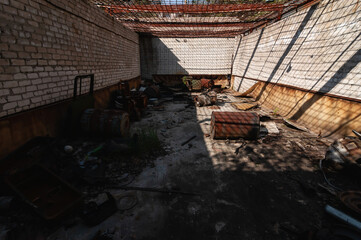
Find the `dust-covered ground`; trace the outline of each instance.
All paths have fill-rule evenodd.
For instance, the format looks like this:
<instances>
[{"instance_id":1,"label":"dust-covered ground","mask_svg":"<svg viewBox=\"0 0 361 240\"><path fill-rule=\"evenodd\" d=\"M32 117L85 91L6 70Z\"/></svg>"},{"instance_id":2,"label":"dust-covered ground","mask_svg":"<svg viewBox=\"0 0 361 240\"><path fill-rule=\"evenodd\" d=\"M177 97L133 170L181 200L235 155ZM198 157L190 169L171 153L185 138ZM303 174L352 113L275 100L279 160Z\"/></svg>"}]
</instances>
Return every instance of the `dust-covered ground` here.
<instances>
[{"instance_id":1,"label":"dust-covered ground","mask_svg":"<svg viewBox=\"0 0 361 240\"><path fill-rule=\"evenodd\" d=\"M328 226L328 217L324 212L324 206L335 201L335 197L320 187L324 180L318 166L319 160L323 158L330 140L318 138L316 134L291 128L285 125L281 117L273 114L271 110L257 108L249 110L260 113L269 122L275 122L280 133L267 133L266 127L261 127L261 137L257 140L214 140L210 138L210 123L212 111L239 111L231 106L231 102L248 101L254 100L236 98L229 94L219 94L217 105L221 108L207 107L196 107L185 102L164 101L164 110L148 108L141 120L131 125L131 130L134 134L142 129L155 129L162 144L163 152L151 160L151 164L145 163L137 173L129 173L133 178L126 186L159 189L164 189L163 193L157 192L115 189L105 185L103 190L109 192L117 199L123 199L122 196L136 196L137 204L130 209L117 212L95 227L88 227L79 219L66 226L61 226L46 239L61 239L93 239L98 232L107 232L110 239L285 239L308 239L302 237L304 232ZM188 143L182 143L192 138Z\"/></svg>"}]
</instances>

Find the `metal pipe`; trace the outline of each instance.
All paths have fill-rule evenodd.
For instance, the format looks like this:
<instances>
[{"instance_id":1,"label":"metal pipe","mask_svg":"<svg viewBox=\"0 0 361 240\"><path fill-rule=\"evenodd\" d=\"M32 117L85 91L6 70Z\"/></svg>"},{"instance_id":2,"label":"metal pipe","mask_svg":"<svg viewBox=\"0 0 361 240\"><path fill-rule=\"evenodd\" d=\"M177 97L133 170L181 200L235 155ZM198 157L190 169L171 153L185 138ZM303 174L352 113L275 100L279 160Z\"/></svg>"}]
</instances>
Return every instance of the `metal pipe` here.
<instances>
[{"instance_id":1,"label":"metal pipe","mask_svg":"<svg viewBox=\"0 0 361 240\"><path fill-rule=\"evenodd\" d=\"M326 205L325 209L327 213L328 213L342 221L356 228L361 231L361 222L360 222L357 220L338 210L328 205Z\"/></svg>"}]
</instances>

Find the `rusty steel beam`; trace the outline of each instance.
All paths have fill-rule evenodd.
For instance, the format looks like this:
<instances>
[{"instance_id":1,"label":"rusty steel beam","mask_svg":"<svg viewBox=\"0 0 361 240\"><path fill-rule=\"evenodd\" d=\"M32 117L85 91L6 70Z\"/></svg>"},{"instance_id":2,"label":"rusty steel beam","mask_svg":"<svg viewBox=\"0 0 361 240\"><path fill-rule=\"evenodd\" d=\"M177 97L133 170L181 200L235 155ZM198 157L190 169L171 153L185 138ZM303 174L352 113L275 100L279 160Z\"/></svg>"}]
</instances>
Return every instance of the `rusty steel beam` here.
<instances>
[{"instance_id":1,"label":"rusty steel beam","mask_svg":"<svg viewBox=\"0 0 361 240\"><path fill-rule=\"evenodd\" d=\"M177 22L168 23L164 22L164 23L141 22L122 22L123 24L133 28L141 28L145 26L150 27L172 27L176 28L183 27L196 27L194 28L201 27L232 27L249 28L254 27L257 25L255 23L251 23L233 22L225 22L221 23L213 22L215 23L199 22L198 23L192 22L194 23L181 22L175 23ZM263 21L264 24L267 21Z\"/></svg>"},{"instance_id":2,"label":"rusty steel beam","mask_svg":"<svg viewBox=\"0 0 361 240\"><path fill-rule=\"evenodd\" d=\"M139 32L143 35L148 35L160 37L230 37L238 35L244 31L245 30L239 29L241 30L233 30L213 31L159 31L143 32Z\"/></svg>"},{"instance_id":3,"label":"rusty steel beam","mask_svg":"<svg viewBox=\"0 0 361 240\"><path fill-rule=\"evenodd\" d=\"M249 33L256 29L265 27L270 23L274 22L275 21L279 21L282 17L283 15L295 10L300 9L304 9L310 7L315 4L316 4L323 0L303 0L299 2L294 4L286 5L279 11L279 15L272 20L269 20L265 23L260 23L255 26L247 31L243 32L245 35L247 32ZM273 12L276 13L278 12Z\"/></svg>"},{"instance_id":4,"label":"rusty steel beam","mask_svg":"<svg viewBox=\"0 0 361 240\"><path fill-rule=\"evenodd\" d=\"M158 4L146 5L128 5L130 6L122 5L116 5L100 6L103 8L110 14L124 13L141 12L169 13L214 13L231 12L240 11L238 12L247 11L280 11L284 8L284 4L269 4L255 3L253 4L204 4L182 5L162 5Z\"/></svg>"}]
</instances>

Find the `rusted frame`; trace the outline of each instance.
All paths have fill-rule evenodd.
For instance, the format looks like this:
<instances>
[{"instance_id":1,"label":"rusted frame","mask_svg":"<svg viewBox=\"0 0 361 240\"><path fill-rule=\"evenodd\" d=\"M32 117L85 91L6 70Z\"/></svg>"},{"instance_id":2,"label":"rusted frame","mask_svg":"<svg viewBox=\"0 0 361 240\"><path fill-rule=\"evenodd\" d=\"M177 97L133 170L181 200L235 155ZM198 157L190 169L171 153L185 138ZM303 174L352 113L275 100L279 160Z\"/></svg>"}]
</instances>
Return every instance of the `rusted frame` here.
<instances>
[{"instance_id":1,"label":"rusted frame","mask_svg":"<svg viewBox=\"0 0 361 240\"><path fill-rule=\"evenodd\" d=\"M194 28L203 27L236 27L247 28L254 27L256 23L252 23L232 22L223 22L219 23L219 22L210 23L206 22L207 23L201 22L183 22L185 23L180 22L176 22L166 23L168 22L160 23L144 22L140 23L136 22L122 22L126 25L132 26L134 28L140 28L146 25L149 27L172 27L176 28L183 27L196 27ZM262 22L265 23L265 21Z\"/></svg>"},{"instance_id":2,"label":"rusted frame","mask_svg":"<svg viewBox=\"0 0 361 240\"><path fill-rule=\"evenodd\" d=\"M236 11L279 11L284 8L284 4L203 4L195 5L197 4L187 5L165 5L155 4L153 5L131 5L127 6L123 5L113 5L101 6L110 14L122 13L143 12L171 13L218 13Z\"/></svg>"}]
</instances>

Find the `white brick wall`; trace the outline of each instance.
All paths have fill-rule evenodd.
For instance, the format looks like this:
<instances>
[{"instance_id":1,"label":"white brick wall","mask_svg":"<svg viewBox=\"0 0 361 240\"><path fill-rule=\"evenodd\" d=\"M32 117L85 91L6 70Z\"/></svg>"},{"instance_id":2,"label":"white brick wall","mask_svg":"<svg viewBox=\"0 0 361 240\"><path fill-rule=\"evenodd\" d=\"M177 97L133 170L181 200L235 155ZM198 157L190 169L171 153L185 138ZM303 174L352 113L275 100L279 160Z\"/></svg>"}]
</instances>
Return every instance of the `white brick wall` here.
<instances>
[{"instance_id":1,"label":"white brick wall","mask_svg":"<svg viewBox=\"0 0 361 240\"><path fill-rule=\"evenodd\" d=\"M50 0L53 5L44 0L2 0L0 6L0 117L72 97L73 91L73 80L76 75L95 73L95 89L100 89L116 83L121 79L130 79L140 75L139 47L138 35L125 27L96 7L83 0Z\"/></svg>"},{"instance_id":2,"label":"white brick wall","mask_svg":"<svg viewBox=\"0 0 361 240\"><path fill-rule=\"evenodd\" d=\"M221 74L219 75L230 74L231 68L231 62L234 45L234 38L159 38L141 37L140 41L141 55L141 63L142 77L147 78L151 78L152 74Z\"/></svg>"},{"instance_id":3,"label":"white brick wall","mask_svg":"<svg viewBox=\"0 0 361 240\"><path fill-rule=\"evenodd\" d=\"M271 82L286 84L302 88L354 98L361 99L361 55L360 51L361 43L361 4L356 0L323 0L317 7L300 11L278 22L243 37L234 64L234 75L249 77ZM250 87L255 81L235 77L235 89L241 91ZM236 38L236 46L240 39Z\"/></svg>"}]
</instances>

